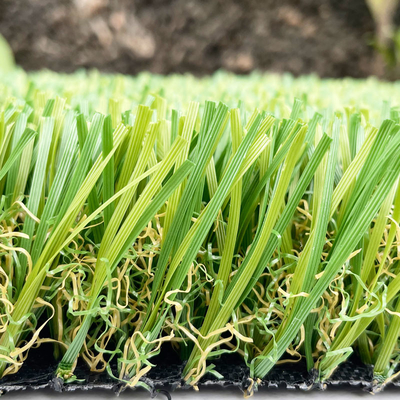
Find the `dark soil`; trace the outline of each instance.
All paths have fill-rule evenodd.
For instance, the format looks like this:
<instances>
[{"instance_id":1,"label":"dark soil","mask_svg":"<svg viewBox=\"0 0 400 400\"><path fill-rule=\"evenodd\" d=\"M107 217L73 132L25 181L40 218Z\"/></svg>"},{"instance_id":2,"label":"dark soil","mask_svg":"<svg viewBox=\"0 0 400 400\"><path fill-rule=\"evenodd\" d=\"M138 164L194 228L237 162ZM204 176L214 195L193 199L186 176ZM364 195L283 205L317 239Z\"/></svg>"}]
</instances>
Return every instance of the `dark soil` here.
<instances>
[{"instance_id":1,"label":"dark soil","mask_svg":"<svg viewBox=\"0 0 400 400\"><path fill-rule=\"evenodd\" d=\"M239 73L246 73L254 69L276 71L287 71L296 75L314 73L324 76L339 77L345 76L364 77L374 73L374 51L369 44L373 36L374 24L364 0L149 0L0 0L0 32L9 42L14 52L17 63L26 69L33 70L44 68L69 72L82 67L132 74L145 70L157 73L190 72L197 74L207 74L222 68Z\"/></svg>"}]
</instances>

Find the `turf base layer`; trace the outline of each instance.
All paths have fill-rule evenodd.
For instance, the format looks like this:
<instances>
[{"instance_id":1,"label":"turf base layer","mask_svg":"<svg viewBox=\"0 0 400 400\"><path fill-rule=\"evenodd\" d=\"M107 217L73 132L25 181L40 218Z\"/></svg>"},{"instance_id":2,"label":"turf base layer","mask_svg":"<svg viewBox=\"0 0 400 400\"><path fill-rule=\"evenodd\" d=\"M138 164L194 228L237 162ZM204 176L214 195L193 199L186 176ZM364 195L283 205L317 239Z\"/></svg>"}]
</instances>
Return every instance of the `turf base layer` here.
<instances>
[{"instance_id":1,"label":"turf base layer","mask_svg":"<svg viewBox=\"0 0 400 400\"><path fill-rule=\"evenodd\" d=\"M99 389L112 390L116 395L125 390L126 386L113 379L106 373L91 373L85 365L78 365L75 372L79 380L72 383L64 383L53 375L57 365L49 365L46 360L40 357L40 352L35 351L37 357L29 358L24 366L17 374L8 376L0 381L0 390L2 394L13 391L31 389L35 390L48 388L58 392L67 391ZM317 381L317 376L307 372L304 363L287 364L275 366L265 379L258 383L258 387L309 390L324 390L330 387L344 387L354 386L366 391L375 392L372 376L372 368L361 364L355 357L344 363L342 363L329 380L322 384ZM225 378L217 380L212 374L206 374L199 383L200 391L202 386L209 386L236 387L244 392L248 392L252 385L248 368L236 356L224 356L220 359L213 361L217 371ZM153 389L154 396L157 389L166 389L170 391L193 388L186 386L181 378L184 365L177 363L166 364L160 357L160 361L142 380ZM389 383L400 388L400 380Z\"/></svg>"}]
</instances>

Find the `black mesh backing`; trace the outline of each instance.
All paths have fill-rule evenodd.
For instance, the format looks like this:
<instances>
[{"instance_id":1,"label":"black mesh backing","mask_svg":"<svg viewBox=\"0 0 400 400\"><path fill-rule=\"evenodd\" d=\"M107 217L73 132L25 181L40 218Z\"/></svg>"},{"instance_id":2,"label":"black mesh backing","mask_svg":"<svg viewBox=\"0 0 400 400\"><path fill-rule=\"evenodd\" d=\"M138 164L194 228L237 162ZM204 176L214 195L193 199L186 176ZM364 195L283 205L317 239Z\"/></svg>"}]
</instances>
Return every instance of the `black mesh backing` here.
<instances>
[{"instance_id":1,"label":"black mesh backing","mask_svg":"<svg viewBox=\"0 0 400 400\"><path fill-rule=\"evenodd\" d=\"M39 356L40 351L35 351L35 357L29 357L25 365L17 374L8 376L0 381L0 389L3 393L16 390L49 388L58 391L72 391L80 389L85 390L96 388L111 390L118 394L125 389L124 385L115 381L106 372L100 374L90 373L85 365L79 364L75 371L75 375L84 381L65 384L54 376L56 364L49 365L48 361ZM273 388L299 389L303 390L320 389L325 389L331 386L344 386L348 385L357 386L368 391L375 391L373 380L372 368L361 364L357 359L351 359L339 367L328 381L322 385L317 382L317 373L307 373L304 363L277 365L258 386ZM219 380L210 374L205 375L199 383L198 387L216 385L224 387L233 386L243 391L247 390L251 384L249 377L249 369L240 359L234 356L226 356L214 361L215 369L225 377ZM166 364L165 360L170 357L160 357L157 364L142 380L155 390L161 388L172 390L190 388L181 380L183 364L175 363ZM394 382L390 384L400 387L400 382Z\"/></svg>"}]
</instances>

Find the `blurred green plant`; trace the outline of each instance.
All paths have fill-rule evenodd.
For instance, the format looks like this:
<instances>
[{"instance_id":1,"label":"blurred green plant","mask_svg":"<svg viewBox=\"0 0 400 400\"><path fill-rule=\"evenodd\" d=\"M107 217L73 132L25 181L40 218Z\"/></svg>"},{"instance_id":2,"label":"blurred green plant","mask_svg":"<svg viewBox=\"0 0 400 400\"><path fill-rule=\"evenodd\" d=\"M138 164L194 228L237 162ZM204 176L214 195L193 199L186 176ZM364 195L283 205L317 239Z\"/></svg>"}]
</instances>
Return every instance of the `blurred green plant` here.
<instances>
[{"instance_id":1,"label":"blurred green plant","mask_svg":"<svg viewBox=\"0 0 400 400\"><path fill-rule=\"evenodd\" d=\"M375 60L375 73L380 76L392 72L400 66L400 30L395 28L394 18L395 12L399 4L399 0L366 0L375 24L375 36L372 43L377 52L377 56Z\"/></svg>"},{"instance_id":2,"label":"blurred green plant","mask_svg":"<svg viewBox=\"0 0 400 400\"><path fill-rule=\"evenodd\" d=\"M11 48L5 38L0 34L0 72L9 72L16 68L14 57Z\"/></svg>"}]
</instances>

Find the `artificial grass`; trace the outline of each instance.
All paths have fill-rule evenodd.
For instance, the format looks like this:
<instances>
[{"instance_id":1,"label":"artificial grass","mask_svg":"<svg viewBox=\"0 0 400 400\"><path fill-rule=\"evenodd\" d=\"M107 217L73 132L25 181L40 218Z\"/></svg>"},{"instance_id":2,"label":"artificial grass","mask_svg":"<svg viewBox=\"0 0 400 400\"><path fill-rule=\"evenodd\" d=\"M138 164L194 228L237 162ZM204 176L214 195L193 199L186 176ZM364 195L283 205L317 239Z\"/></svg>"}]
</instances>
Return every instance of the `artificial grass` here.
<instances>
[{"instance_id":1,"label":"artificial grass","mask_svg":"<svg viewBox=\"0 0 400 400\"><path fill-rule=\"evenodd\" d=\"M224 73L201 79L190 76L165 77L142 74L135 78L82 72L70 75L42 72L27 74L19 70L0 76L0 101L1 283L0 369L2 376L19 371L33 346L53 342L55 359L59 364L54 373L67 382L73 381L76 362L80 358L94 371L108 371L114 378L133 386L147 386L141 379L152 367L152 358L170 344L186 364L182 378L193 387L206 372L214 373L212 360L227 352L236 352L246 362L254 379L265 377L276 363L306 361L308 370L315 368L322 383L354 352L365 364L373 364L377 386L396 378L399 355L400 312L398 295L400 288L398 252L400 209L400 130L397 104L390 105L400 85L373 80L359 81L253 74L244 78ZM110 369L115 361L118 371Z\"/></svg>"}]
</instances>

